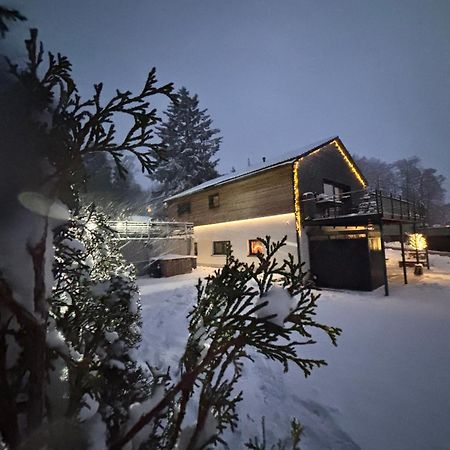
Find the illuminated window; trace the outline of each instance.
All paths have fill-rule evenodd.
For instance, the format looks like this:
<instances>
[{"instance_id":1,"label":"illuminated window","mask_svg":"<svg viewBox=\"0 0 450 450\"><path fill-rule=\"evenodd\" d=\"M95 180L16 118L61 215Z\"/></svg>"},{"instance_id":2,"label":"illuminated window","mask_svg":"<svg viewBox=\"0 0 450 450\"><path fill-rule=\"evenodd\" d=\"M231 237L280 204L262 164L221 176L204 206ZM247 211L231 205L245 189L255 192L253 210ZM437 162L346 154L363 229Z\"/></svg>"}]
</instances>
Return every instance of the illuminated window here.
<instances>
[{"instance_id":1,"label":"illuminated window","mask_svg":"<svg viewBox=\"0 0 450 450\"><path fill-rule=\"evenodd\" d=\"M230 247L230 241L213 241L213 255L227 255L228 251Z\"/></svg>"},{"instance_id":2,"label":"illuminated window","mask_svg":"<svg viewBox=\"0 0 450 450\"><path fill-rule=\"evenodd\" d=\"M249 241L249 254L250 256L254 256L258 254L259 253L264 253L264 251L265 249L263 244L260 240L254 239L250 240Z\"/></svg>"},{"instance_id":3,"label":"illuminated window","mask_svg":"<svg viewBox=\"0 0 450 450\"><path fill-rule=\"evenodd\" d=\"M209 204L209 208L211 209L218 208L220 203L219 202L219 195L217 192L216 194L210 195L208 198Z\"/></svg>"},{"instance_id":4,"label":"illuminated window","mask_svg":"<svg viewBox=\"0 0 450 450\"><path fill-rule=\"evenodd\" d=\"M189 202L185 202L187 203L182 203L178 204L177 209L178 215L188 214L191 213L191 203Z\"/></svg>"}]
</instances>

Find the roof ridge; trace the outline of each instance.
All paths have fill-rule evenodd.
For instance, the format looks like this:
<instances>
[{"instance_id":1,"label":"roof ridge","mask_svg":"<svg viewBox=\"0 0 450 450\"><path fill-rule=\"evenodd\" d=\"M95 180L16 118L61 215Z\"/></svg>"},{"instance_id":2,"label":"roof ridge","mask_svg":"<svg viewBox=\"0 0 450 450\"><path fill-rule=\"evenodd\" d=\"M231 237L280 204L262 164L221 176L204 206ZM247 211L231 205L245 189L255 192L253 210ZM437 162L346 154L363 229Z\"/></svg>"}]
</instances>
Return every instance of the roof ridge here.
<instances>
[{"instance_id":1,"label":"roof ridge","mask_svg":"<svg viewBox=\"0 0 450 450\"><path fill-rule=\"evenodd\" d=\"M169 197L164 200L169 201L199 192L205 189L223 184L228 183L237 179L246 177L265 170L292 162L301 157L306 155L315 150L326 145L339 138L339 136L334 136L303 147L294 151L280 155L280 157L271 159L259 165L247 168L246 170L225 174L205 182Z\"/></svg>"}]
</instances>

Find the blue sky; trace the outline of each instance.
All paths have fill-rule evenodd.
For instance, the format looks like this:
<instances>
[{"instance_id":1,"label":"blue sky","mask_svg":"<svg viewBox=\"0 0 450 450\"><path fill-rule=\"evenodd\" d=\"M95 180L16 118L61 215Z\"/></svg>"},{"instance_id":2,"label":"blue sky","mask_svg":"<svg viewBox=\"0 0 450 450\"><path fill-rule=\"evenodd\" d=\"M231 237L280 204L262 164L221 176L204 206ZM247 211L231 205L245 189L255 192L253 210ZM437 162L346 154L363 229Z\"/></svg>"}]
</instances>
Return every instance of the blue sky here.
<instances>
[{"instance_id":1,"label":"blue sky","mask_svg":"<svg viewBox=\"0 0 450 450\"><path fill-rule=\"evenodd\" d=\"M93 82L103 81L111 93L115 88L137 90L142 86L149 68L156 66L159 79L163 82L173 81L177 87L186 86L191 92L199 95L201 106L206 107L223 136L220 169L224 172L245 166L248 158L256 164L264 156L269 158L331 135L339 135L352 153L381 158L389 161L415 155L450 179L450 29L450 2L446 0L272 0L83 0L77 1L22 0L12 3L28 16L30 25L38 27L47 48L70 56L82 95L90 93ZM446 188L450 192L450 180L446 181Z\"/></svg>"}]
</instances>

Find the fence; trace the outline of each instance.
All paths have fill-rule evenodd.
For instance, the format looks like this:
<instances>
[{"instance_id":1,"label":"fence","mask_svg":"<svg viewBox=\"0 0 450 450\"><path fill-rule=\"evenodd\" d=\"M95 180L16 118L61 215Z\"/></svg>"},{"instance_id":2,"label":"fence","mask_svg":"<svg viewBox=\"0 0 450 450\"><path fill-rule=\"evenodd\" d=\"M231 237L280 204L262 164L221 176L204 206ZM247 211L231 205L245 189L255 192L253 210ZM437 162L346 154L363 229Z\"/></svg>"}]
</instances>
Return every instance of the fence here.
<instances>
[{"instance_id":1,"label":"fence","mask_svg":"<svg viewBox=\"0 0 450 450\"><path fill-rule=\"evenodd\" d=\"M350 191L337 195L314 194L310 193L305 194L301 201L302 216L306 221L310 220L334 217L340 217L348 215L377 215L382 218L387 219L416 222L424 220L425 214L425 208L421 203L408 201L392 194L387 194L379 190L369 190Z\"/></svg>"},{"instance_id":2,"label":"fence","mask_svg":"<svg viewBox=\"0 0 450 450\"><path fill-rule=\"evenodd\" d=\"M139 240L172 239L185 239L193 236L193 224L188 222L179 222L145 221L128 221L118 220L116 221L109 221L108 225L118 233L117 239L132 240Z\"/></svg>"}]
</instances>

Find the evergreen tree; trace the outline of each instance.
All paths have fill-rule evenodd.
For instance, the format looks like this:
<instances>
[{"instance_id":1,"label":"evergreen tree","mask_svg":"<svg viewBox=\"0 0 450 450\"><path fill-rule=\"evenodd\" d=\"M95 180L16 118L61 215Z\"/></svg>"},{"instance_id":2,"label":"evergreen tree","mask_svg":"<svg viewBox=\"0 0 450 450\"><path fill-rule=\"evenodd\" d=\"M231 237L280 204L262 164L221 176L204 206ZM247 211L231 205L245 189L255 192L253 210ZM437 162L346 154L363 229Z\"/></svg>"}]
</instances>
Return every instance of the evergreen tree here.
<instances>
[{"instance_id":1,"label":"evergreen tree","mask_svg":"<svg viewBox=\"0 0 450 450\"><path fill-rule=\"evenodd\" d=\"M414 157L402 159L390 164L376 158L368 158L355 156L355 160L368 180L370 188L375 189L379 189L388 194L401 195L403 199L423 204L426 212L426 222L431 223L446 223L445 208L445 190L443 186L445 177L437 173L436 169L423 167L420 158Z\"/></svg>"},{"instance_id":2,"label":"evergreen tree","mask_svg":"<svg viewBox=\"0 0 450 450\"><path fill-rule=\"evenodd\" d=\"M135 167L133 163L134 158L130 155L123 157L122 162L123 167L126 171L126 177L122 174L108 155L103 152L98 152L88 155L84 160L84 164L87 180L81 196L82 203L87 206L93 203L102 211L108 215L116 219L121 218L126 218L133 214L143 215L147 215L147 208L149 193L145 192L137 182L134 175Z\"/></svg>"},{"instance_id":3,"label":"evergreen tree","mask_svg":"<svg viewBox=\"0 0 450 450\"><path fill-rule=\"evenodd\" d=\"M132 152L148 172L155 167L161 146L152 142L153 127L158 121L155 110L148 107L152 95L161 94L171 98L171 84L159 87L153 69L141 93L119 92L103 106L101 97L102 85L96 85L93 98L83 102L77 93L68 58L49 54L47 70L39 70L43 62L43 50L33 29L27 42L28 62L24 70L11 63L7 89L0 91L0 108L6 123L0 123L2 149L12 153L4 162L0 179L8 181L0 192L4 214L0 218L0 386L0 446L10 450L18 448L37 449L124 448L143 449L200 448L224 442L221 436L227 427L234 429L238 420L236 406L243 394L236 391L244 359L253 360L249 349L282 364L284 368L297 367L306 375L326 361L302 357L300 349L315 342L310 332L314 328L324 331L334 343L341 330L318 323L315 318L318 295L311 291L292 255L280 264L274 256L286 241L272 243L268 237L263 240L266 252L258 255L258 264L245 264L229 255L226 266L198 284L198 302L190 315L189 335L179 371L174 374L146 367L132 357L140 338L140 314L133 268L124 262L104 215L80 205L79 194L85 180L83 161L90 153L105 152L113 159L120 174L127 175L123 152ZM132 116L133 123L124 140L117 141L113 121L115 113ZM194 403L197 413L194 425L185 422L188 402ZM298 424L292 430L297 443L301 431Z\"/></svg>"},{"instance_id":4,"label":"evergreen tree","mask_svg":"<svg viewBox=\"0 0 450 450\"><path fill-rule=\"evenodd\" d=\"M290 369L298 369L307 377L316 368L327 364L324 360L304 357L300 351L306 345L316 344L311 332L315 329L324 332L334 345L341 329L318 323L315 316L319 296L312 291L300 264L296 263L292 255L280 263L276 258L278 251L285 245L286 237L278 242L274 242L267 236L260 239L264 246L264 252L257 255L257 262L250 264L240 261L230 252L225 266L204 280L199 280L197 287L197 302L190 314L189 333L185 351L180 361L181 373L174 379L170 379L169 375L158 382L165 392L145 407L137 420L131 422L128 430L111 446L111 450L119 450L129 442L133 443L133 450L137 450L143 439L147 441L143 449L191 449L210 448L218 444L225 445L222 435L227 428L234 430L238 425L237 406L245 393L238 391L244 360L253 361L256 353L281 364L286 372ZM297 421L292 421L293 449L300 439L301 427ZM196 412L194 424L189 423L187 411L194 408ZM260 448L253 443L253 448Z\"/></svg>"},{"instance_id":5,"label":"evergreen tree","mask_svg":"<svg viewBox=\"0 0 450 450\"><path fill-rule=\"evenodd\" d=\"M53 382L49 387L49 393L61 391L54 386L62 380L67 386L65 417L75 417L84 422L94 417L98 411L111 439L120 431L120 427L127 420L129 406L137 401L142 401L151 393L147 372L133 357L133 350L140 341L140 306L134 266L124 261L113 231L107 225L106 216L92 208L82 211L56 230L54 243L56 248L54 269L55 279L50 306L49 333L52 339L48 339L53 365L61 370L52 377ZM58 334L61 339L53 339Z\"/></svg>"},{"instance_id":6,"label":"evergreen tree","mask_svg":"<svg viewBox=\"0 0 450 450\"><path fill-rule=\"evenodd\" d=\"M398 189L398 180L395 172L395 168L393 164L390 164L377 158L373 158L361 157L354 154L353 158L363 173L367 180L370 187L374 189L379 189L386 193L397 193Z\"/></svg>"},{"instance_id":7,"label":"evergreen tree","mask_svg":"<svg viewBox=\"0 0 450 450\"><path fill-rule=\"evenodd\" d=\"M132 358L132 350L139 340L139 310L135 302L136 289L131 272L113 246L103 219L97 215L94 225L98 231L88 233L80 209L80 194L86 179L84 164L88 155L107 153L121 175L126 175L125 154L131 153L139 160L144 170L150 172L157 164L160 146L153 141L154 125L160 120L155 110L149 106L153 96L162 95L172 99L172 85L159 86L153 69L140 93L120 92L104 103L102 96L102 84L95 85L93 97L81 100L71 75L71 64L66 57L49 53L46 63L42 44L38 41L37 30L32 29L26 43L28 59L23 66L10 62L0 65L0 145L4 159L0 169L2 213L0 219L0 447L37 449L86 448L93 426L104 429L101 446L118 431L128 417L131 403L151 394L151 386L141 367ZM131 118L130 128L123 139L117 138L114 121L117 114ZM13 11L0 8L0 35L7 31L6 21L22 17ZM67 384L58 382L67 378Z\"/></svg>"},{"instance_id":8,"label":"evergreen tree","mask_svg":"<svg viewBox=\"0 0 450 450\"><path fill-rule=\"evenodd\" d=\"M160 183L158 195L160 205L164 198L195 186L218 176L216 168L219 159L213 159L219 148L222 138L217 135L221 131L212 127L212 121L206 109L200 110L197 94L192 96L184 86L178 93L177 101L171 103L165 113L166 119L158 129L158 135L167 158L160 164L151 177Z\"/></svg>"}]
</instances>

